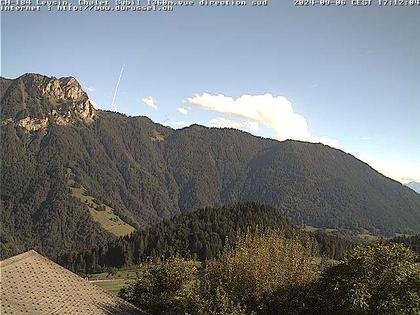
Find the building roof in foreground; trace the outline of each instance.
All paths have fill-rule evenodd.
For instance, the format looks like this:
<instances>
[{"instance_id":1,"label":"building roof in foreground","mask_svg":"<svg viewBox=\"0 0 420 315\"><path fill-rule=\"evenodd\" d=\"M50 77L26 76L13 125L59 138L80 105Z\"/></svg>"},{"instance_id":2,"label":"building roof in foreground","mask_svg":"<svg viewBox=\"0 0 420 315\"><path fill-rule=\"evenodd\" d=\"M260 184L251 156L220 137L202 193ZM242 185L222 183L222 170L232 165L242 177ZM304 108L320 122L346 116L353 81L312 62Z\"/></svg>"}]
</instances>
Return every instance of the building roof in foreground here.
<instances>
[{"instance_id":1,"label":"building roof in foreground","mask_svg":"<svg viewBox=\"0 0 420 315\"><path fill-rule=\"evenodd\" d=\"M132 314L142 314L137 308L125 301L111 294L37 253L33 250L7 259L0 262L1 275L0 280L1 290L1 303L0 314L6 314L93 314L121 314L125 315Z\"/></svg>"}]
</instances>

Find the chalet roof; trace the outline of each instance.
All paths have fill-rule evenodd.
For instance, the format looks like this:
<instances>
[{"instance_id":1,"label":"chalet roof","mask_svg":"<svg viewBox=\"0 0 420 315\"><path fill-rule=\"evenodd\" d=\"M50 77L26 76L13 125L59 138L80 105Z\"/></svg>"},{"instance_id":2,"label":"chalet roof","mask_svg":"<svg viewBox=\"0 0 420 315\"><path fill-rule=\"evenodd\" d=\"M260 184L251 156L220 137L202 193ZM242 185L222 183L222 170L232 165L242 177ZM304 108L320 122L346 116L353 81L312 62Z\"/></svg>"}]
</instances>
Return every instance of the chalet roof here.
<instances>
[{"instance_id":1,"label":"chalet roof","mask_svg":"<svg viewBox=\"0 0 420 315\"><path fill-rule=\"evenodd\" d=\"M111 294L37 253L32 250L0 262L1 274L0 278L1 314L48 314L125 314L142 314L137 308L125 301Z\"/></svg>"}]
</instances>

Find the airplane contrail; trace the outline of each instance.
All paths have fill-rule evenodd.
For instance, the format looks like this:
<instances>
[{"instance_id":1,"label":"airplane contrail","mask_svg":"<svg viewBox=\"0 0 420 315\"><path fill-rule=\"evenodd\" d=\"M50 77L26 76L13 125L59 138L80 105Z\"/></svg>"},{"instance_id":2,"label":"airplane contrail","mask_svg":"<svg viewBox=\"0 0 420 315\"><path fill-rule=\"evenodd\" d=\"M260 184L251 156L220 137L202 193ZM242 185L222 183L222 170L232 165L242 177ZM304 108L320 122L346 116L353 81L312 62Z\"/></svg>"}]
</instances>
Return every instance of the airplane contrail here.
<instances>
[{"instance_id":1,"label":"airplane contrail","mask_svg":"<svg viewBox=\"0 0 420 315\"><path fill-rule=\"evenodd\" d=\"M112 101L110 110L113 111L117 111L117 104L116 106L115 101L118 89L122 76L124 70L125 64L123 64L121 70L116 84Z\"/></svg>"}]
</instances>

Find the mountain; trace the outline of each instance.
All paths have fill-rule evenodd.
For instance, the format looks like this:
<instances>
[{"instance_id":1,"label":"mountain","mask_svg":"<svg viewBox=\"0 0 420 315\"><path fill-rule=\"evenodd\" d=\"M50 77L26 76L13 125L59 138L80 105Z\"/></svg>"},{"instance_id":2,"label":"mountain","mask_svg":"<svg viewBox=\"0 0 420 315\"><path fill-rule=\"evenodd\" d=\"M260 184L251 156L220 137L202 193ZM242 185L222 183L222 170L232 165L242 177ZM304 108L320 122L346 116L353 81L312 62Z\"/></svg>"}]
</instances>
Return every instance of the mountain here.
<instances>
[{"instance_id":1,"label":"mountain","mask_svg":"<svg viewBox=\"0 0 420 315\"><path fill-rule=\"evenodd\" d=\"M408 187L409 187L415 191L419 194L420 194L420 183L412 181L413 182L411 182L405 185Z\"/></svg>"},{"instance_id":2,"label":"mountain","mask_svg":"<svg viewBox=\"0 0 420 315\"><path fill-rule=\"evenodd\" d=\"M51 78L35 74L27 74L13 80L0 79L1 115L1 253L5 256L31 248L50 256L73 250L79 250L106 243L124 233L200 208L251 201L274 206L295 222L321 227L336 227L354 229L364 229L385 234L420 231L420 196L405 186L384 176L351 155L324 145L294 141L278 141L256 137L238 130L210 128L194 125L178 131L155 123L146 117L128 117L122 114L98 110L74 78Z\"/></svg>"}]
</instances>

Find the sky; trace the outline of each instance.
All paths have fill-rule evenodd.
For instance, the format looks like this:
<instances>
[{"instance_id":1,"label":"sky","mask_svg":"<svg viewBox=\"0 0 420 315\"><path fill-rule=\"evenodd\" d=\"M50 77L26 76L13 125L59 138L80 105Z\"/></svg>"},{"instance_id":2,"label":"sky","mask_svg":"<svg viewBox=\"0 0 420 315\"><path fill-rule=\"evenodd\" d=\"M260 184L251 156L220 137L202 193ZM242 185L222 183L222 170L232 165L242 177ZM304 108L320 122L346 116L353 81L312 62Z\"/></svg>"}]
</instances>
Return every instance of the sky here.
<instances>
[{"instance_id":1,"label":"sky","mask_svg":"<svg viewBox=\"0 0 420 315\"><path fill-rule=\"evenodd\" d=\"M286 1L269 1L268 7L200 7L177 7L171 12L60 12L43 10L39 12L1 12L1 75L12 79L30 71L56 77L75 76L98 108L117 111L133 116L147 116L156 122L175 128L182 128L194 123L215 127L231 127L244 130L256 135L280 140L293 139L322 143L338 148L363 160L382 173L403 183L420 180L420 7L354 7L349 4L343 7L298 7Z\"/></svg>"}]
</instances>

